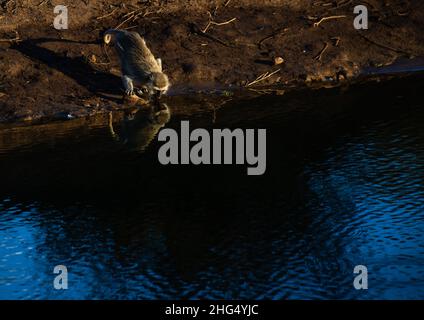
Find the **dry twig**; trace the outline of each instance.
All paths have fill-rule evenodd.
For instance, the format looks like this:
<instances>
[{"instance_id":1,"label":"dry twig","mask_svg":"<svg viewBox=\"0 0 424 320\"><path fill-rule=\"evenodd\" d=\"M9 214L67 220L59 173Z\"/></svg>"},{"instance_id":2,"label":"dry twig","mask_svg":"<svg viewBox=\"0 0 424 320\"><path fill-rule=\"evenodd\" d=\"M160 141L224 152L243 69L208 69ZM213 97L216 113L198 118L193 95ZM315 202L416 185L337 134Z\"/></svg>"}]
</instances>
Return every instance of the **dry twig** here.
<instances>
[{"instance_id":1,"label":"dry twig","mask_svg":"<svg viewBox=\"0 0 424 320\"><path fill-rule=\"evenodd\" d=\"M262 74L255 79L255 80L250 82L245 85L247 87L251 86L266 79L267 79L273 75L279 72L282 69L278 69L270 73L268 72L264 72L266 73Z\"/></svg>"},{"instance_id":2,"label":"dry twig","mask_svg":"<svg viewBox=\"0 0 424 320\"><path fill-rule=\"evenodd\" d=\"M318 7L316 6L326 7L334 5L332 4L334 3L330 2L316 1L318 2L314 2L313 5L314 6Z\"/></svg>"},{"instance_id":3,"label":"dry twig","mask_svg":"<svg viewBox=\"0 0 424 320\"><path fill-rule=\"evenodd\" d=\"M321 23L325 21L335 19L344 18L347 16L345 15L336 15L332 16L329 16L321 18L317 23L316 21L313 25L314 27L318 27Z\"/></svg>"},{"instance_id":4,"label":"dry twig","mask_svg":"<svg viewBox=\"0 0 424 320\"><path fill-rule=\"evenodd\" d=\"M123 18L128 17L125 19L120 23L116 26L115 25L114 29L118 29L122 26L127 22L131 20L134 16L134 12L136 11L134 11L132 12L123 16L125 17Z\"/></svg>"},{"instance_id":5,"label":"dry twig","mask_svg":"<svg viewBox=\"0 0 424 320\"><path fill-rule=\"evenodd\" d=\"M102 16L96 18L96 20L100 20L113 15L117 10L117 8L116 8L111 12Z\"/></svg>"},{"instance_id":6,"label":"dry twig","mask_svg":"<svg viewBox=\"0 0 424 320\"><path fill-rule=\"evenodd\" d=\"M334 43L333 45L336 47L338 47L339 44L341 40L341 38L337 36L338 37L333 37L329 39L335 42Z\"/></svg>"},{"instance_id":7,"label":"dry twig","mask_svg":"<svg viewBox=\"0 0 424 320\"><path fill-rule=\"evenodd\" d=\"M204 32L199 28L197 24L193 23L190 24L191 28L191 31L196 34L202 36L219 43L227 47L234 47L234 45L226 43L226 42L220 39L208 34Z\"/></svg>"},{"instance_id":8,"label":"dry twig","mask_svg":"<svg viewBox=\"0 0 424 320\"><path fill-rule=\"evenodd\" d=\"M129 21L134 21L141 16L141 17L145 17L153 13L159 13L163 10L161 9L160 8L157 12L145 10L147 11L143 12L142 13L143 9L136 9L138 10L134 10L128 13L123 16L124 20L115 27L115 29L119 29L121 27L126 23Z\"/></svg>"},{"instance_id":9,"label":"dry twig","mask_svg":"<svg viewBox=\"0 0 424 320\"><path fill-rule=\"evenodd\" d=\"M210 19L208 23L204 29L201 31L205 34L211 25L215 25L220 26L228 24L236 20L236 18L235 17L227 21L219 23L214 21L213 22L212 16L210 12L208 12Z\"/></svg>"},{"instance_id":10,"label":"dry twig","mask_svg":"<svg viewBox=\"0 0 424 320\"><path fill-rule=\"evenodd\" d=\"M278 34L287 32L290 29L288 28L284 27L275 31L271 34L261 39L258 43L259 48L261 49L262 43L278 35Z\"/></svg>"},{"instance_id":11,"label":"dry twig","mask_svg":"<svg viewBox=\"0 0 424 320\"><path fill-rule=\"evenodd\" d=\"M325 42L325 44L323 48L318 55L313 58L318 61L320 61L321 60L324 53L327 49L329 45L328 42Z\"/></svg>"}]
</instances>

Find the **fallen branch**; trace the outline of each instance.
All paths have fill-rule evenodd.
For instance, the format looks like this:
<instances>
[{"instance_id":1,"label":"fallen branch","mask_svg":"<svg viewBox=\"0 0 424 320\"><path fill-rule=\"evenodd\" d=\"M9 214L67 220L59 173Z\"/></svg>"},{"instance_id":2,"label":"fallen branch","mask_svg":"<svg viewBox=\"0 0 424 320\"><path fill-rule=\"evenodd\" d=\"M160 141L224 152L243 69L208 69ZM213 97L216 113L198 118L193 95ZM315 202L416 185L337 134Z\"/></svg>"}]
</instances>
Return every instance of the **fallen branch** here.
<instances>
[{"instance_id":1,"label":"fallen branch","mask_svg":"<svg viewBox=\"0 0 424 320\"><path fill-rule=\"evenodd\" d=\"M250 82L245 85L247 87L251 86L257 83L267 79L269 78L280 71L282 69L278 69L270 73L269 72L265 72L265 73L259 76L253 81Z\"/></svg>"}]
</instances>

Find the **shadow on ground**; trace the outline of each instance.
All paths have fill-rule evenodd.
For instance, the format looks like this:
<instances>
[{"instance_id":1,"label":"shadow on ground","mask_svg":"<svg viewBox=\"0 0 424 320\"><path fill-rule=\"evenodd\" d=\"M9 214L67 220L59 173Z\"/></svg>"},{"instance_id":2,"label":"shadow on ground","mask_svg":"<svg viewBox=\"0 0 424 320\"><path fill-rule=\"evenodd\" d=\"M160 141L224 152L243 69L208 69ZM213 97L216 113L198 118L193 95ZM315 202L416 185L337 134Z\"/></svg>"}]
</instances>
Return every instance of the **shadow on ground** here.
<instances>
[{"instance_id":1,"label":"shadow on ground","mask_svg":"<svg viewBox=\"0 0 424 320\"><path fill-rule=\"evenodd\" d=\"M80 85L84 87L92 93L107 99L116 101L116 98L112 98L108 95L118 95L122 94L122 85L120 77L94 68L82 57L67 57L48 49L40 46L40 44L50 42L76 42L71 40L65 40L44 38L25 40L15 44L11 48L16 50L33 60L37 60L51 68L55 69L67 76L73 79ZM86 42L86 44L97 44L94 42Z\"/></svg>"}]
</instances>

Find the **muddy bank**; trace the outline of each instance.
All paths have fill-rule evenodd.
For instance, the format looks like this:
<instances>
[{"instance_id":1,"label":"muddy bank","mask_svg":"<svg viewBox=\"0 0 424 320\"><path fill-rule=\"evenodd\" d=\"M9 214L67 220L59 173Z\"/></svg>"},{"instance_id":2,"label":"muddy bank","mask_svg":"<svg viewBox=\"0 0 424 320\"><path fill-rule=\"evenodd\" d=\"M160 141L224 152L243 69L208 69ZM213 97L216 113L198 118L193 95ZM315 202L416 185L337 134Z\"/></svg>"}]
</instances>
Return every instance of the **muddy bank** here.
<instances>
[{"instance_id":1,"label":"muddy bank","mask_svg":"<svg viewBox=\"0 0 424 320\"><path fill-rule=\"evenodd\" d=\"M126 108L121 99L122 91L118 64L113 50L102 46L99 41L104 30L114 27L137 31L144 36L155 55L163 59L165 72L169 75L173 86L169 97L205 88L222 88L221 94L227 94L227 90L246 88L256 90L261 87L272 85L279 89L313 83L336 85L357 79L363 70L391 64L397 59L424 56L423 33L424 13L422 1L352 1L266 0L259 2L250 0L234 1L136 1L90 0L69 2L69 29L60 31L53 29L54 6L64 2L57 0L39 0L17 1L0 0L0 122L49 118L70 118L93 114L104 111ZM353 29L353 7L364 3L369 9L369 29L361 31Z\"/></svg>"}]
</instances>

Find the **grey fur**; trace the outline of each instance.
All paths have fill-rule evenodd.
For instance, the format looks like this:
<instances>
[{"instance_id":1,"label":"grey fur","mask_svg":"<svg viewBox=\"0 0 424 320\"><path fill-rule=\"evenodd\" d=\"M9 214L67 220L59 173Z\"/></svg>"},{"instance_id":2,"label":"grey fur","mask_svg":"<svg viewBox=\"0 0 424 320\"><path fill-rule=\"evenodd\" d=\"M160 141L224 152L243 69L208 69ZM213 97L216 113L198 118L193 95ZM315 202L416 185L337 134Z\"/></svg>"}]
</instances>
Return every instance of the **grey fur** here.
<instances>
[{"instance_id":1,"label":"grey fur","mask_svg":"<svg viewBox=\"0 0 424 320\"><path fill-rule=\"evenodd\" d=\"M136 32L131 32L123 30L111 29L105 32L104 39L105 43L114 45L120 60L123 84L127 95L134 95L134 89L140 88L150 94L159 93L159 94L166 93L170 84L167 76L162 71L162 62L160 58L156 59L146 44L144 39Z\"/></svg>"}]
</instances>

